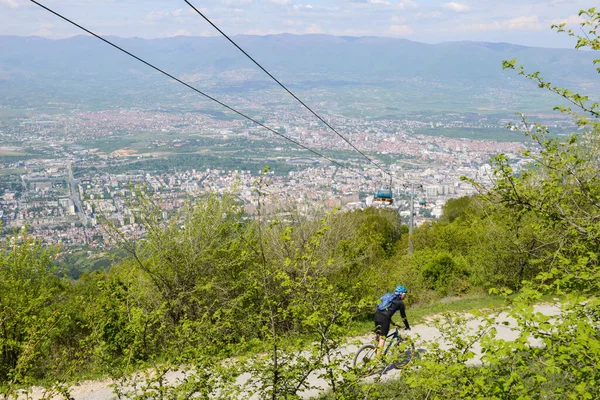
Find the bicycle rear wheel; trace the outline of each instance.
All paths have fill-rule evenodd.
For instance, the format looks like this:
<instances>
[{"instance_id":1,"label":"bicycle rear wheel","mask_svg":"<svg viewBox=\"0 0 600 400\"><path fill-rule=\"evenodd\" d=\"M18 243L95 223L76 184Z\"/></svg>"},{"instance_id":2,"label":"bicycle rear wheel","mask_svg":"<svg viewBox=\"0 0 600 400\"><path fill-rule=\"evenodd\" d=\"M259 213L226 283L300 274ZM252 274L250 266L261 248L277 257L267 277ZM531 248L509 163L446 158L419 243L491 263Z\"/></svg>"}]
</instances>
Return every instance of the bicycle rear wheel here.
<instances>
[{"instance_id":1,"label":"bicycle rear wheel","mask_svg":"<svg viewBox=\"0 0 600 400\"><path fill-rule=\"evenodd\" d=\"M372 344L366 344L361 347L356 353L353 363L353 367L366 368L365 376L369 376L376 370L375 365L372 365L371 361L375 359L376 355L376 346Z\"/></svg>"}]
</instances>

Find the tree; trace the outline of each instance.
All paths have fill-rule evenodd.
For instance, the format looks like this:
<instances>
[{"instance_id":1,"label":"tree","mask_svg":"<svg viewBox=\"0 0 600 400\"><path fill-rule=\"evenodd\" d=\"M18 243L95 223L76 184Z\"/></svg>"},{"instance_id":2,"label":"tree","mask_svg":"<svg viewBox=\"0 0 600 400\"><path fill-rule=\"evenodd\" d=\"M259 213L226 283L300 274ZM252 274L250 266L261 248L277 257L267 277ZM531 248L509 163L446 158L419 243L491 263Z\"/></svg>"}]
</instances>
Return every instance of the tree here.
<instances>
[{"instance_id":1,"label":"tree","mask_svg":"<svg viewBox=\"0 0 600 400\"><path fill-rule=\"evenodd\" d=\"M15 397L15 390L22 385L31 384L34 380L45 379L45 386L54 386L47 394L57 394L56 389L66 396L69 387L58 384L70 374L81 359L76 345L69 349L67 345L72 345L67 337L71 332L71 314L65 306L65 295L68 289L63 281L54 274L51 266L57 252L57 248L44 248L41 244L30 237L24 229L3 240L0 246L0 393Z\"/></svg>"},{"instance_id":2,"label":"tree","mask_svg":"<svg viewBox=\"0 0 600 400\"><path fill-rule=\"evenodd\" d=\"M542 77L539 72L527 73L522 66L517 66L516 60L504 62L504 68L515 70L521 75L537 83L540 88L556 93L573 105L569 106L558 106L554 109L571 116L583 132L571 135L566 139L550 137L548 128L539 124L530 124L523 116L519 129L537 144L538 152L525 151L523 155L531 157L531 167L519 173L515 172L506 156L501 154L494 159L497 181L495 190L492 195L508 208L515 211L518 218L532 213L536 219L535 229L538 236L545 238L545 245L550 261L543 280L559 279L570 276L563 284L575 289L595 292L599 288L587 279L580 279L580 273L587 274L597 269L597 257L591 256L600 250L600 171L599 166L600 140L599 103L590 101L588 97L553 85ZM571 30L566 31L563 24L553 28L577 37L576 48L589 48L594 51L600 50L600 39L597 35L597 30L600 25L600 14L593 8L579 13L586 18L581 24L584 36L578 36Z\"/></svg>"},{"instance_id":3,"label":"tree","mask_svg":"<svg viewBox=\"0 0 600 400\"><path fill-rule=\"evenodd\" d=\"M221 318L227 319L228 310L236 309L245 298L244 277L255 255L250 248L257 246L255 234L251 224L244 220L241 207L230 194L220 197L212 194L191 202L178 213L163 221L161 209L148 197L142 195L136 196L141 199L136 218L144 227L147 233L144 240L127 240L115 226L110 231L130 253L135 264L152 287L154 292L166 306L166 312L172 324L176 325L184 318L204 318L210 310L210 322L223 328L219 340L224 340L235 331L228 321L219 322ZM249 329L239 321L239 329Z\"/></svg>"},{"instance_id":4,"label":"tree","mask_svg":"<svg viewBox=\"0 0 600 400\"><path fill-rule=\"evenodd\" d=\"M504 62L505 68L516 70L519 74L536 82L540 88L552 91L571 103L572 107L558 106L556 110L571 115L584 132L563 139L550 137L548 128L537 124L530 125L524 117L519 128L537 144L537 151L525 151L524 155L531 158L531 166L516 172L505 154L494 158L496 183L494 187L486 191L487 198L493 202L493 212L527 229L522 233L536 237L535 248L524 246L520 256L539 266L535 278L523 281L523 288L511 301L512 307L508 314L514 319L516 339L512 341L496 339L496 326L500 321L490 317L476 332L468 332L466 317L448 316L438 325L451 343L448 350L439 348L425 356L418 370L406 371L402 381L389 386L394 393L401 391L413 398L580 398L591 399L600 398L600 299L600 270L598 263L600 224L600 182L598 174L599 139L598 104L583 96L555 86L544 80L538 72L528 73L514 61ZM577 37L577 48L587 47L595 51L600 50L600 42L597 32L600 25L600 13L593 9L581 11L583 37L565 29L563 25L554 28ZM533 304L540 301L544 294L552 294L559 313L552 317L534 311ZM483 350L482 363L474 368L467 363L474 356L473 347L478 342ZM504 288L491 290L496 293L511 294L512 290Z\"/></svg>"}]
</instances>

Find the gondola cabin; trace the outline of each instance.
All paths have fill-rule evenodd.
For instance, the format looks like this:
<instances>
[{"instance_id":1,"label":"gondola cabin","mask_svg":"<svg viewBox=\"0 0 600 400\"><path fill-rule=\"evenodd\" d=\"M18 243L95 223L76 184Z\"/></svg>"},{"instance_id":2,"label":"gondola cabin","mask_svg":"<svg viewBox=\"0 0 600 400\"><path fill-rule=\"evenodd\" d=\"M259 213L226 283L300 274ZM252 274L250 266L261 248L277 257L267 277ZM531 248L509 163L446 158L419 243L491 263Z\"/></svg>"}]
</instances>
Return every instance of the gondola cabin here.
<instances>
[{"instance_id":1,"label":"gondola cabin","mask_svg":"<svg viewBox=\"0 0 600 400\"><path fill-rule=\"evenodd\" d=\"M392 205L393 203L393 195L391 189L378 189L374 196L373 203L375 205Z\"/></svg>"}]
</instances>

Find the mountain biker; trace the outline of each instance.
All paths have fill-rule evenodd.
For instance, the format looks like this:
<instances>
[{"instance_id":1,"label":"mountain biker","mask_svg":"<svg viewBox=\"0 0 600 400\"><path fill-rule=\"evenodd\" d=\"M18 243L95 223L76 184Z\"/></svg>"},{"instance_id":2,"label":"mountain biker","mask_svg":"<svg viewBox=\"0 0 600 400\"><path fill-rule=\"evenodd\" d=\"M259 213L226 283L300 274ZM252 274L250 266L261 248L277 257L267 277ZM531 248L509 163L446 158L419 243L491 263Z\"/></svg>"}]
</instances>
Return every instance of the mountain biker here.
<instances>
[{"instance_id":1,"label":"mountain biker","mask_svg":"<svg viewBox=\"0 0 600 400\"><path fill-rule=\"evenodd\" d=\"M386 337L389 331L392 320L392 316L399 310L406 330L410 330L410 326L405 313L405 306L403 300L406 296L408 290L403 286L398 285L395 289L395 296L388 305L385 310L376 310L374 319L375 323L375 332L377 335L378 344L377 353L379 355L385 344Z\"/></svg>"}]
</instances>

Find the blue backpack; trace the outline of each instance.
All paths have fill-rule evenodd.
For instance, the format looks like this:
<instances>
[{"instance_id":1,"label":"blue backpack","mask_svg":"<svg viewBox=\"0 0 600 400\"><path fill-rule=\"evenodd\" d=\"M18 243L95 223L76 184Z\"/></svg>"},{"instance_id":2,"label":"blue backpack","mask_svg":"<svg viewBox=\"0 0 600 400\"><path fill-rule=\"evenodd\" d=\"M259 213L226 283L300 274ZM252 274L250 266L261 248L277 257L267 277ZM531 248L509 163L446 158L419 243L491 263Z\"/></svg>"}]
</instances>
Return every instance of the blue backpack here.
<instances>
[{"instance_id":1,"label":"blue backpack","mask_svg":"<svg viewBox=\"0 0 600 400\"><path fill-rule=\"evenodd\" d=\"M388 292L381 297L380 300L377 305L377 310L382 311L387 311L387 310L392 302L397 296L397 294L392 292Z\"/></svg>"}]
</instances>

